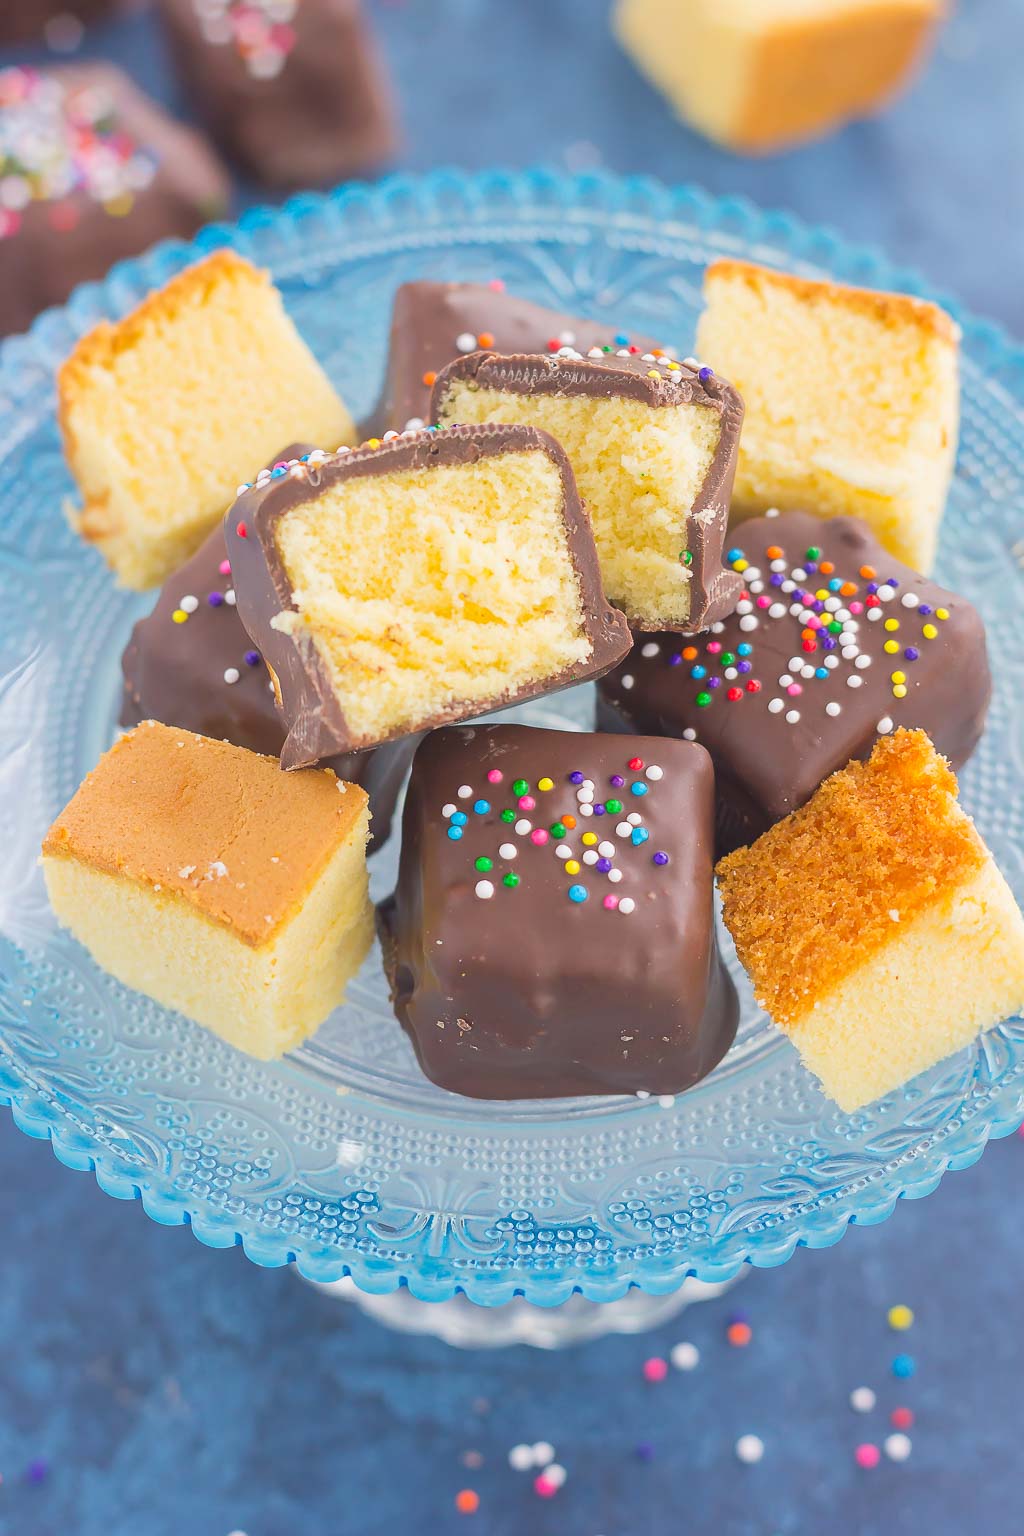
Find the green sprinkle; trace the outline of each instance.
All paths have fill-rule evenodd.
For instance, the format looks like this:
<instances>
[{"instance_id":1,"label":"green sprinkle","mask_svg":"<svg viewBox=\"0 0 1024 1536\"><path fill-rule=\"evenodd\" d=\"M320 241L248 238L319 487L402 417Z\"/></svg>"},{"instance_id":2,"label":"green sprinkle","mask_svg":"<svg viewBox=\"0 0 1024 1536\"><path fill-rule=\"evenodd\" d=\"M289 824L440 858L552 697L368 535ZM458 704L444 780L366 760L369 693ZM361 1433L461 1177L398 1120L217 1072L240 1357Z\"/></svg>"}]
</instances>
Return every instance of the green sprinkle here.
<instances>
[{"instance_id":1,"label":"green sprinkle","mask_svg":"<svg viewBox=\"0 0 1024 1536\"><path fill-rule=\"evenodd\" d=\"M605 802L608 814L618 814L622 809L622 802L617 799L610 799Z\"/></svg>"},{"instance_id":2,"label":"green sprinkle","mask_svg":"<svg viewBox=\"0 0 1024 1536\"><path fill-rule=\"evenodd\" d=\"M693 556L692 552L688 550L681 551L680 558L682 564L686 567L692 566Z\"/></svg>"},{"instance_id":3,"label":"green sprinkle","mask_svg":"<svg viewBox=\"0 0 1024 1536\"><path fill-rule=\"evenodd\" d=\"M529 790L529 783L523 779L517 779L512 786L512 793L518 797L521 797L527 794Z\"/></svg>"},{"instance_id":4,"label":"green sprinkle","mask_svg":"<svg viewBox=\"0 0 1024 1536\"><path fill-rule=\"evenodd\" d=\"M510 808L506 808L501 811L500 815L503 822L510 823L516 819L516 812Z\"/></svg>"},{"instance_id":5,"label":"green sprinkle","mask_svg":"<svg viewBox=\"0 0 1024 1536\"><path fill-rule=\"evenodd\" d=\"M721 665L724 667L732 666L735 662L736 658L733 652L726 651L721 654L719 658Z\"/></svg>"},{"instance_id":6,"label":"green sprinkle","mask_svg":"<svg viewBox=\"0 0 1024 1536\"><path fill-rule=\"evenodd\" d=\"M493 867L493 863L492 859L486 856L481 856L475 859L475 868L482 873L490 871Z\"/></svg>"},{"instance_id":7,"label":"green sprinkle","mask_svg":"<svg viewBox=\"0 0 1024 1536\"><path fill-rule=\"evenodd\" d=\"M696 704L700 707L705 707L711 704L712 698L711 693L706 691L702 691L696 695Z\"/></svg>"},{"instance_id":8,"label":"green sprinkle","mask_svg":"<svg viewBox=\"0 0 1024 1536\"><path fill-rule=\"evenodd\" d=\"M520 876L514 872L510 871L504 875L502 883L509 888L516 888L520 883Z\"/></svg>"},{"instance_id":9,"label":"green sprinkle","mask_svg":"<svg viewBox=\"0 0 1024 1536\"><path fill-rule=\"evenodd\" d=\"M811 545L806 549L806 559L810 561L815 562L820 559L822 551L818 546Z\"/></svg>"},{"instance_id":10,"label":"green sprinkle","mask_svg":"<svg viewBox=\"0 0 1024 1536\"><path fill-rule=\"evenodd\" d=\"M827 626L830 633L835 634L841 633L843 629L843 623L834 620Z\"/></svg>"},{"instance_id":11,"label":"green sprinkle","mask_svg":"<svg viewBox=\"0 0 1024 1536\"><path fill-rule=\"evenodd\" d=\"M560 822L556 822L550 826L550 835L559 840L565 837L566 833L566 827Z\"/></svg>"}]
</instances>

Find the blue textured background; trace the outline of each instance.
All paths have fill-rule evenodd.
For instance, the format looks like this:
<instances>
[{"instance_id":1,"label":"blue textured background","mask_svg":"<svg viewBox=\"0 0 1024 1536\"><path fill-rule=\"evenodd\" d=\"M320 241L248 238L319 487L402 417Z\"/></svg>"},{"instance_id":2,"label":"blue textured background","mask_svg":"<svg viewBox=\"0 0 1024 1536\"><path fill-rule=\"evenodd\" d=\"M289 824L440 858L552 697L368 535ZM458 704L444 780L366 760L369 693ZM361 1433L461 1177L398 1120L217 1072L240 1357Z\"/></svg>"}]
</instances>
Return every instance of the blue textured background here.
<instances>
[{"instance_id":1,"label":"blue textured background","mask_svg":"<svg viewBox=\"0 0 1024 1536\"><path fill-rule=\"evenodd\" d=\"M1021 1501L1015 1468L1022 1343L1014 1308L1024 1237L1015 1212L1024 1148L1015 1137L880 1228L852 1232L836 1251L806 1254L644 1339L611 1339L547 1357L523 1350L463 1356L431 1341L397 1338L282 1272L257 1271L238 1254L205 1251L184 1231L165 1231L58 1166L44 1148L23 1138L0 1117L0 1221L5 1259L0 1294L0 1536L229 1536L396 1536L471 1531L504 1536L919 1536L1015 1530ZM979 310L1024 334L1024 99L1020 91L1024 12L1018 0L961 0L926 76L886 117L770 162L739 162L688 135L618 53L606 32L603 0L379 0L373 14L403 101L407 149L400 166L531 164L644 172L786 207L855 239L876 242ZM116 57L154 94L180 108L155 31L143 16L92 33L87 51ZM570 1476L558 1498L543 1504L505 1459L514 1442L550 1439ZM852 1463L856 1442L885 1436L887 1408L899 1402L916 1410L911 1460L864 1473ZM699 1370L653 1387L642 1380L642 1361L689 1337L703 1351ZM737 1307L749 1315L755 1338L745 1351L728 1347L723 1330ZM765 1460L750 1469L734 1460L733 1441L749 1431L765 1439ZM847 1407L849 1389L864 1382L879 1390L878 1412L862 1419ZM890 1334L884 1312L902 1300L918 1314L910 1334ZM454 1493L465 1486L480 1492L481 1511L469 1519L454 1513ZM893 1381L889 1362L904 1348L918 1361L913 1381ZM42 1482L25 1478L33 1459L48 1463Z\"/></svg>"}]
</instances>

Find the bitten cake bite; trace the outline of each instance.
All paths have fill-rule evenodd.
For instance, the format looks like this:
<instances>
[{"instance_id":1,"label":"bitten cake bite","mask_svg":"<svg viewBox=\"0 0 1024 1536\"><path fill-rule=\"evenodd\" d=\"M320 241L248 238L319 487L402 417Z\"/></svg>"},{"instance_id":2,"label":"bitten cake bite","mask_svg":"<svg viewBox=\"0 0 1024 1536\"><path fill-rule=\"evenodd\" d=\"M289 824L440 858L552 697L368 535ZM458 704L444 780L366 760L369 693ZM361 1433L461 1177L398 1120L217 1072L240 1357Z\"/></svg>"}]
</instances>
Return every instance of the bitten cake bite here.
<instances>
[{"instance_id":1,"label":"bitten cake bite","mask_svg":"<svg viewBox=\"0 0 1024 1536\"><path fill-rule=\"evenodd\" d=\"M225 150L262 181L285 189L333 183L377 168L397 147L391 94L359 0L159 0L159 11L183 80L195 107Z\"/></svg>"},{"instance_id":2,"label":"bitten cake bite","mask_svg":"<svg viewBox=\"0 0 1024 1536\"><path fill-rule=\"evenodd\" d=\"M221 250L181 273L121 322L102 322L84 337L59 372L59 414L66 456L83 501L75 522L83 537L96 545L125 585L141 589L162 582L193 554L232 501L238 484L285 443L307 439L334 448L355 434L349 413L293 325L269 276L230 250Z\"/></svg>"},{"instance_id":3,"label":"bitten cake bite","mask_svg":"<svg viewBox=\"0 0 1024 1536\"><path fill-rule=\"evenodd\" d=\"M943 0L619 0L613 23L621 43L637 65L665 95L678 115L707 137L742 154L763 153L821 135L851 119L871 114L898 91L915 67L944 8Z\"/></svg>"},{"instance_id":4,"label":"bitten cake bite","mask_svg":"<svg viewBox=\"0 0 1024 1536\"><path fill-rule=\"evenodd\" d=\"M969 818L958 805L956 779L923 732L902 730L879 742L867 763L854 763L826 781L807 805L717 866L726 922L762 1007L791 1038L828 1095L847 1113L857 1109L970 1043L977 1033L1024 1006L1024 923L1013 896Z\"/></svg>"},{"instance_id":5,"label":"bitten cake bite","mask_svg":"<svg viewBox=\"0 0 1024 1536\"><path fill-rule=\"evenodd\" d=\"M151 719L272 756L280 755L286 730L265 662L245 631L238 614L223 528L217 527L198 551L163 587L153 612L136 624L122 659L124 690L120 722L126 728ZM371 817L371 847L380 847L389 835L395 803L419 738L408 736L372 751L334 756L325 762L341 779L361 785L369 794Z\"/></svg>"},{"instance_id":6,"label":"bitten cake bite","mask_svg":"<svg viewBox=\"0 0 1024 1536\"><path fill-rule=\"evenodd\" d=\"M26 329L39 310L65 301L79 282L101 278L115 261L138 253L162 238L191 238L203 223L224 213L230 192L226 174L198 134L176 122L111 65L92 63L43 71L14 67L0 71L0 334Z\"/></svg>"},{"instance_id":7,"label":"bitten cake bite","mask_svg":"<svg viewBox=\"0 0 1024 1536\"><path fill-rule=\"evenodd\" d=\"M432 414L440 424L498 422L523 424L550 432L563 446L573 466L580 493L592 521L604 585L610 600L623 609L634 629L699 629L729 609L738 589L736 577L722 568L721 557L743 411L739 395L708 368L697 368L651 352L636 358L625 349L609 356L596 346L585 356L568 347L553 356L472 354L445 366L433 385Z\"/></svg>"},{"instance_id":8,"label":"bitten cake bite","mask_svg":"<svg viewBox=\"0 0 1024 1536\"><path fill-rule=\"evenodd\" d=\"M717 951L712 904L712 767L703 749L682 743L496 725L450 728L431 734L417 753L404 812L402 853L396 893L380 910L379 923L395 1009L427 1075L441 1086L473 1097L503 1099L644 1091L676 1094L710 1073L735 1038L737 997Z\"/></svg>"},{"instance_id":9,"label":"bitten cake bite","mask_svg":"<svg viewBox=\"0 0 1024 1536\"><path fill-rule=\"evenodd\" d=\"M958 327L940 306L907 295L883 293L800 278L739 261L725 260L711 264L705 278L706 308L699 323L697 344L701 357L728 376L743 396L746 409L732 504L734 518L760 514L773 507L862 517L890 553L925 574L931 570L956 452L958 428Z\"/></svg>"},{"instance_id":10,"label":"bitten cake bite","mask_svg":"<svg viewBox=\"0 0 1024 1536\"><path fill-rule=\"evenodd\" d=\"M43 845L43 869L54 914L114 977L213 1030L230 1043L264 1060L276 1057L308 1036L340 1002L373 937L365 858L368 816L366 792L325 770L283 775L275 760L149 721L119 740L101 760L48 832Z\"/></svg>"},{"instance_id":11,"label":"bitten cake bite","mask_svg":"<svg viewBox=\"0 0 1024 1536\"><path fill-rule=\"evenodd\" d=\"M417 281L403 284L396 290L393 304L386 380L382 397L371 416L368 431L381 436L385 430L421 429L430 419L430 393L438 373L448 363L469 352L484 350L506 354L530 353L555 354L565 345L584 352L596 347L609 354L625 349L636 356L653 351L658 344L646 336L546 308L507 292L501 279L485 283Z\"/></svg>"},{"instance_id":12,"label":"bitten cake bite","mask_svg":"<svg viewBox=\"0 0 1024 1536\"><path fill-rule=\"evenodd\" d=\"M280 760L289 769L480 713L598 675L629 649L626 621L604 600L592 535L567 459L553 439L531 428L498 426L415 433L265 473L236 502L227 519L227 539L241 620L272 671L288 729Z\"/></svg>"},{"instance_id":13,"label":"bitten cake bite","mask_svg":"<svg viewBox=\"0 0 1024 1536\"><path fill-rule=\"evenodd\" d=\"M846 517L826 521L798 512L747 521L735 529L726 560L744 584L733 611L704 634L641 636L629 656L599 683L598 723L608 729L662 733L702 742L715 764L718 846L723 853L751 840L807 800L822 781L853 758L867 758L877 738L899 727L922 727L957 769L968 759L982 735L991 685L983 622L969 601L927 580L888 555L863 523Z\"/></svg>"}]
</instances>

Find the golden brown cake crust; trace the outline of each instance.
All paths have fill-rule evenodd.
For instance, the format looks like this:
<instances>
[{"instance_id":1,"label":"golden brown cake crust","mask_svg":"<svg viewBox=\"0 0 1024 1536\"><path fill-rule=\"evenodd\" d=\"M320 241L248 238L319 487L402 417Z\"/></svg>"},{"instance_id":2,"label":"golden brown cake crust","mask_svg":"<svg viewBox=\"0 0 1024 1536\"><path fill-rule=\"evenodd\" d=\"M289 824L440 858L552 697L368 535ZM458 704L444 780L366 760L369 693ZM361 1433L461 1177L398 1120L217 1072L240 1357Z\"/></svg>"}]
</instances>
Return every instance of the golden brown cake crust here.
<instances>
[{"instance_id":1,"label":"golden brown cake crust","mask_svg":"<svg viewBox=\"0 0 1024 1536\"><path fill-rule=\"evenodd\" d=\"M855 762L826 780L806 805L773 827L752 845L732 853L717 865L726 923L761 1006L783 1027L797 1023L819 1000L883 945L900 934L902 926L936 898L977 872L989 856L971 821L958 809L956 778L923 731L900 730L879 740L867 763Z\"/></svg>"},{"instance_id":2,"label":"golden brown cake crust","mask_svg":"<svg viewBox=\"0 0 1024 1536\"><path fill-rule=\"evenodd\" d=\"M830 281L808 279L741 260L723 258L710 263L705 274L705 290L716 279L745 281L752 289L771 287L785 290L801 301L833 303L860 310L886 326L916 326L953 346L957 345L959 337L958 327L950 315L937 304L911 295L866 289Z\"/></svg>"},{"instance_id":3,"label":"golden brown cake crust","mask_svg":"<svg viewBox=\"0 0 1024 1536\"><path fill-rule=\"evenodd\" d=\"M42 847L45 858L73 858L97 870L181 897L208 919L230 929L244 943L255 948L267 942L298 908L338 846L349 836L369 800L361 787L342 783L329 768L283 773L276 759L149 721L122 737L101 760L48 831Z\"/></svg>"}]
</instances>

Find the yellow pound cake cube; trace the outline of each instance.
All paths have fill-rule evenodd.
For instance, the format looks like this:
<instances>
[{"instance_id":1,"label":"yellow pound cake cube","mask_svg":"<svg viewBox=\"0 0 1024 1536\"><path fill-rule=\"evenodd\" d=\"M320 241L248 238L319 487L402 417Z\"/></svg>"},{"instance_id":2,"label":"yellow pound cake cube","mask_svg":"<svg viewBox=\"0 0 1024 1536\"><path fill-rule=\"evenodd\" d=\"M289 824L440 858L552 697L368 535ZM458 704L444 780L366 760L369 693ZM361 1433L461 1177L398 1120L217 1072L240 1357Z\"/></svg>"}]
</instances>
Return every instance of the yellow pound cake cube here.
<instances>
[{"instance_id":1,"label":"yellow pound cake cube","mask_svg":"<svg viewBox=\"0 0 1024 1536\"><path fill-rule=\"evenodd\" d=\"M744 399L746 409L732 503L734 520L773 509L810 511L820 516L848 515L862 518L891 553L917 571L930 572L956 453L959 411L958 328L943 308L918 298L805 279L740 261L720 260L707 268L704 309L696 341L702 359L727 375Z\"/></svg>"},{"instance_id":2,"label":"yellow pound cake cube","mask_svg":"<svg viewBox=\"0 0 1024 1536\"><path fill-rule=\"evenodd\" d=\"M348 411L292 323L269 276L230 250L221 250L180 274L119 323L102 322L82 338L59 372L59 416L68 464L79 488L82 504L74 519L81 536L96 545L124 585L142 589L162 582L193 554L232 501L237 486L288 443L308 440L329 449L354 440L354 427Z\"/></svg>"},{"instance_id":3,"label":"yellow pound cake cube","mask_svg":"<svg viewBox=\"0 0 1024 1536\"><path fill-rule=\"evenodd\" d=\"M825 133L848 120L870 114L896 92L910 74L944 8L943 0L619 0L614 22L619 39L636 64L666 96L677 115L707 137L740 153L764 153Z\"/></svg>"},{"instance_id":4,"label":"yellow pound cake cube","mask_svg":"<svg viewBox=\"0 0 1024 1536\"><path fill-rule=\"evenodd\" d=\"M806 805L718 865L726 921L760 1004L795 1043L803 1059L841 1109L851 1113L970 1043L977 1033L1024 1008L1024 921L1011 891L969 818L958 804L956 778L923 732L901 730L880 740L867 763L855 762L826 781Z\"/></svg>"},{"instance_id":5,"label":"yellow pound cake cube","mask_svg":"<svg viewBox=\"0 0 1024 1536\"><path fill-rule=\"evenodd\" d=\"M121 738L88 776L43 841L43 869L54 914L112 975L168 1007L177 1009L253 1056L270 1060L299 1043L337 1006L370 947L373 923L367 878L368 799L364 789L341 781L327 768L284 774L275 759L150 721Z\"/></svg>"}]
</instances>

